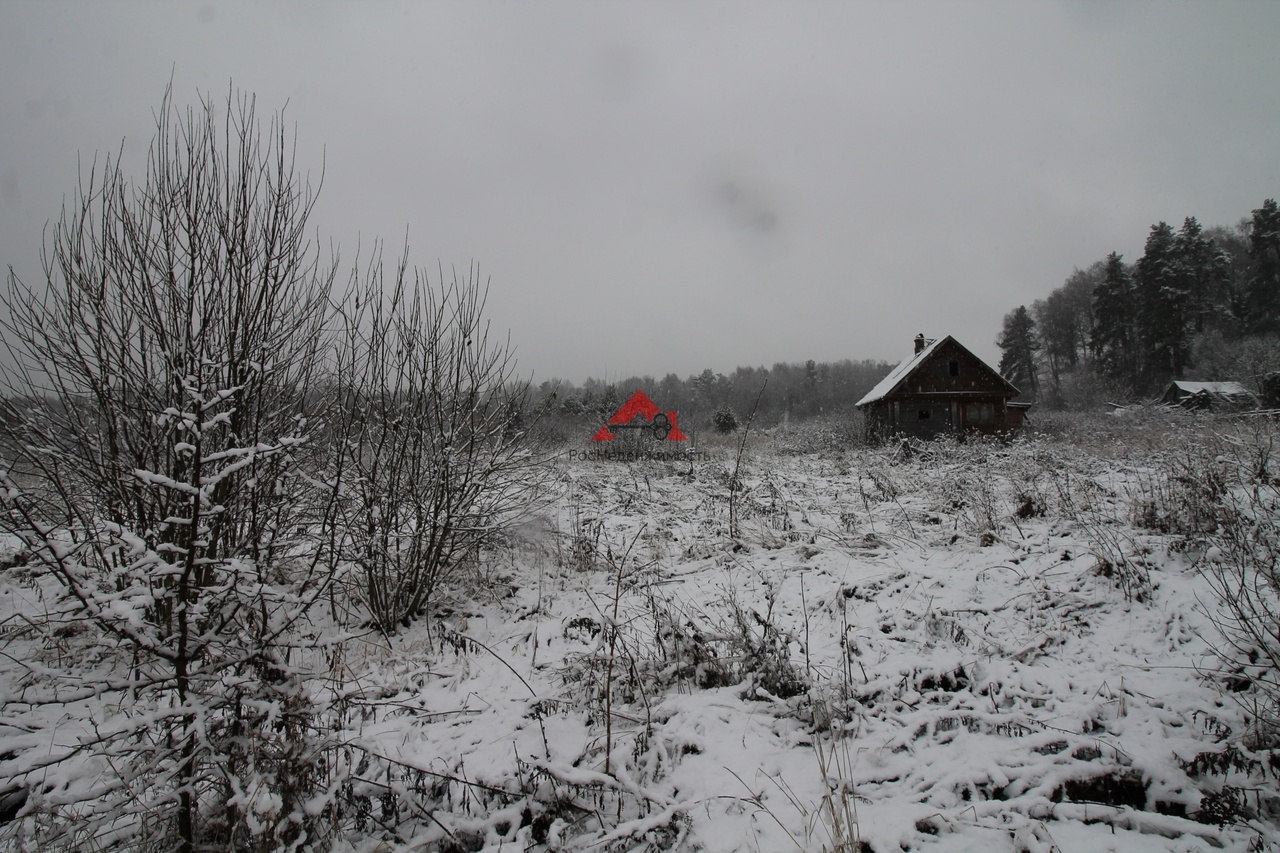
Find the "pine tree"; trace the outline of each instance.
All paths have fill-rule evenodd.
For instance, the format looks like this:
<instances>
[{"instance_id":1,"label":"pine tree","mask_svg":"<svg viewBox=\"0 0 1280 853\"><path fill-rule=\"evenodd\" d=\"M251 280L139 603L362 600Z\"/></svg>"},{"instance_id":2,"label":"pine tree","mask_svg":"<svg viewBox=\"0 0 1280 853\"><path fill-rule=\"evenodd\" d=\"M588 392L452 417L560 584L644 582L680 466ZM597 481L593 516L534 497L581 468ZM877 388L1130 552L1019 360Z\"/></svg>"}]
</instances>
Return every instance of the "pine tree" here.
<instances>
[{"instance_id":1,"label":"pine tree","mask_svg":"<svg viewBox=\"0 0 1280 853\"><path fill-rule=\"evenodd\" d=\"M712 418L713 425L718 433L725 434L733 432L738 428L738 419L731 407L727 403L723 404L713 413Z\"/></svg>"},{"instance_id":2,"label":"pine tree","mask_svg":"<svg viewBox=\"0 0 1280 853\"><path fill-rule=\"evenodd\" d=\"M605 386L596 403L596 414L602 418L607 419L613 416L622 403L622 399L616 386L612 384Z\"/></svg>"},{"instance_id":3,"label":"pine tree","mask_svg":"<svg viewBox=\"0 0 1280 853\"><path fill-rule=\"evenodd\" d=\"M1132 272L1137 300L1136 328L1139 347L1141 377L1150 388L1181 376L1190 364L1190 344L1186 321L1189 298L1179 263L1173 229L1164 221L1152 226L1142 255Z\"/></svg>"},{"instance_id":4,"label":"pine tree","mask_svg":"<svg viewBox=\"0 0 1280 853\"><path fill-rule=\"evenodd\" d=\"M1025 306L1020 306L1004 316L1002 333L996 342L1002 352L1000 367L1001 374L1024 393L1034 399L1038 398L1039 393L1036 363L1036 352L1041 348L1036 336L1035 323Z\"/></svg>"},{"instance_id":5,"label":"pine tree","mask_svg":"<svg viewBox=\"0 0 1280 853\"><path fill-rule=\"evenodd\" d=\"M1234 227L1216 226L1206 229L1206 235L1212 239L1221 265L1221 279L1214 297L1213 318L1227 339L1235 339L1246 333L1249 315L1248 286L1253 264L1250 255L1250 218L1243 218Z\"/></svg>"},{"instance_id":6,"label":"pine tree","mask_svg":"<svg viewBox=\"0 0 1280 853\"><path fill-rule=\"evenodd\" d=\"M1174 248L1182 290L1187 296L1185 318L1190 328L1197 335L1205 331L1206 320L1213 312L1226 278L1227 260L1224 254L1205 233L1195 217L1187 217L1175 239Z\"/></svg>"},{"instance_id":7,"label":"pine tree","mask_svg":"<svg viewBox=\"0 0 1280 853\"><path fill-rule=\"evenodd\" d=\"M1280 332L1280 209L1274 199L1267 199L1260 208L1253 211L1249 237L1249 255L1252 263L1245 294L1245 301L1247 309L1247 327L1250 332L1260 334Z\"/></svg>"},{"instance_id":8,"label":"pine tree","mask_svg":"<svg viewBox=\"0 0 1280 853\"><path fill-rule=\"evenodd\" d=\"M1120 255L1113 251L1106 259L1103 281L1095 286L1093 293L1094 326L1092 334L1092 345L1099 373L1109 378L1132 384L1135 379L1134 317L1135 301L1130 274Z\"/></svg>"}]
</instances>

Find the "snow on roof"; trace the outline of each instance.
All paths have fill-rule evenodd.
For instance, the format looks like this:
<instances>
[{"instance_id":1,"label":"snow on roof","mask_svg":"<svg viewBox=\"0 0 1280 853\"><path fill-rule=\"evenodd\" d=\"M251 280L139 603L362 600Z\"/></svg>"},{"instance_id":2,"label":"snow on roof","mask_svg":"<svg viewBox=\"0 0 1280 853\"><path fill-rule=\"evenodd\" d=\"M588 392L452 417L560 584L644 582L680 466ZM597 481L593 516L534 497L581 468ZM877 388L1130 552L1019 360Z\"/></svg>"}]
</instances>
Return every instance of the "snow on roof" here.
<instances>
[{"instance_id":1,"label":"snow on roof","mask_svg":"<svg viewBox=\"0 0 1280 853\"><path fill-rule=\"evenodd\" d=\"M916 366L927 358L943 341L948 340L949 335L931 342L922 350L902 362L895 368L869 392L854 405L859 407L876 401L888 395Z\"/></svg>"},{"instance_id":2,"label":"snow on roof","mask_svg":"<svg viewBox=\"0 0 1280 853\"><path fill-rule=\"evenodd\" d=\"M1252 394L1241 383L1233 381L1212 382L1196 381L1174 380L1171 385L1188 394L1194 394L1202 391L1212 394L1231 396Z\"/></svg>"}]
</instances>

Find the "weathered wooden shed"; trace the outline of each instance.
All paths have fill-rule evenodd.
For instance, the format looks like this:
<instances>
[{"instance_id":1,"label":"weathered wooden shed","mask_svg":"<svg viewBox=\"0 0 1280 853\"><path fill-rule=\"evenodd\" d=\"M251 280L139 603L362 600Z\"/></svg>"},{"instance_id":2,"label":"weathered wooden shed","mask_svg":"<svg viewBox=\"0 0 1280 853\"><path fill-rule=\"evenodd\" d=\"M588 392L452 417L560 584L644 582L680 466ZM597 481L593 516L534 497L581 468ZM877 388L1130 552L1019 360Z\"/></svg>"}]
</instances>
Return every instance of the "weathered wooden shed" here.
<instances>
[{"instance_id":1,"label":"weathered wooden shed","mask_svg":"<svg viewBox=\"0 0 1280 853\"><path fill-rule=\"evenodd\" d=\"M1177 405L1194 410L1215 410L1234 411L1257 408L1259 404L1258 398L1241 384L1233 381L1214 382L1175 380L1170 384L1161 398L1161 403Z\"/></svg>"},{"instance_id":2,"label":"weathered wooden shed","mask_svg":"<svg viewBox=\"0 0 1280 853\"><path fill-rule=\"evenodd\" d=\"M999 434L1016 432L1022 425L1030 404L1009 402L1020 394L1017 388L951 336L929 341L919 334L915 339L915 353L900 364L856 404L865 414L868 435L874 437L900 435L924 438L970 433Z\"/></svg>"}]
</instances>

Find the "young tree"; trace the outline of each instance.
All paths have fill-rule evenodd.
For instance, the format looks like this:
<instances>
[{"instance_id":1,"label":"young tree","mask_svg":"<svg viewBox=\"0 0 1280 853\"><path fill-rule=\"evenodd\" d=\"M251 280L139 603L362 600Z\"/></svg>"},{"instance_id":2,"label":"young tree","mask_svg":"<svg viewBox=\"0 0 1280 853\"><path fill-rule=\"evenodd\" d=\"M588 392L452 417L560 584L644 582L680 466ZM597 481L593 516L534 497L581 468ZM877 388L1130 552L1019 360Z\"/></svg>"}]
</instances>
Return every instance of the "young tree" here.
<instances>
[{"instance_id":1,"label":"young tree","mask_svg":"<svg viewBox=\"0 0 1280 853\"><path fill-rule=\"evenodd\" d=\"M322 362L331 279L306 230L315 194L296 170L281 114L260 125L252 96L236 95L181 112L165 92L143 179L133 183L114 158L92 168L56 224L45 250L43 281L31 286L9 271L3 330L11 366L6 372L3 522L30 548L46 578L61 586L65 604L52 617L83 628L89 658L46 669L41 683L4 699L10 721L23 716L33 741L6 766L49 772L85 753L102 757L87 830L144 831L161 847L186 851L206 842L242 847L249 791L273 798L273 809L255 814L259 836L281 846L299 838L314 821L302 807L318 782L313 750L304 743L311 719L293 650L319 642L302 620L333 581L333 562L306 530L331 523L332 494L310 474L319 403L312 395ZM40 708L114 696L120 713L103 726L73 725Z\"/></svg>"},{"instance_id":2,"label":"young tree","mask_svg":"<svg viewBox=\"0 0 1280 853\"><path fill-rule=\"evenodd\" d=\"M715 429L718 433L727 434L736 431L739 425L737 417L732 408L727 403L722 405L712 414L712 422Z\"/></svg>"},{"instance_id":3,"label":"young tree","mask_svg":"<svg viewBox=\"0 0 1280 853\"><path fill-rule=\"evenodd\" d=\"M604 386L597 400L596 413L599 418L607 420L617 411L623 400L621 395L616 385L612 383Z\"/></svg>"},{"instance_id":4,"label":"young tree","mask_svg":"<svg viewBox=\"0 0 1280 853\"><path fill-rule=\"evenodd\" d=\"M1036 337L1035 323L1025 306L1020 306L1004 316L1002 333L996 341L1002 352L1000 371L1002 375L1032 399L1038 399L1039 393L1036 360L1036 354L1041 347Z\"/></svg>"}]
</instances>

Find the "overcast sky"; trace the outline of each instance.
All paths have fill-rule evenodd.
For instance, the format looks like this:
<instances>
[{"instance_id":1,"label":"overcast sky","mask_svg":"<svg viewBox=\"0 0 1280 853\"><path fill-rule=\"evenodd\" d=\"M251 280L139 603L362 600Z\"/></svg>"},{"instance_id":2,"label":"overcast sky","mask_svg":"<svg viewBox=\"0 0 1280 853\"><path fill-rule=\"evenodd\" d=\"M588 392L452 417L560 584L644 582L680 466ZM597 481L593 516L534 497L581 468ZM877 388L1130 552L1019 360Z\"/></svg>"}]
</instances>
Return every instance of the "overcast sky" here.
<instances>
[{"instance_id":1,"label":"overcast sky","mask_svg":"<svg viewBox=\"0 0 1280 853\"><path fill-rule=\"evenodd\" d=\"M413 263L431 268L477 264L491 283L489 313L494 326L510 331L523 369L540 379L680 374L790 361L905 357L915 334L951 335L992 361L1003 314L1045 296L1072 272L1116 251L1135 261L1151 224L1196 215L1204 225L1233 224L1280 190L1280 2L744 2L190 3L180 2L4 2L0 4L0 263L38 280L41 231L76 185L77 160L121 147L140 164L151 136L153 112L171 75L179 103L234 86L257 93L260 112L286 106L304 167L326 176L313 226L351 261L359 241L383 236L398 251L407 229Z\"/></svg>"}]
</instances>

